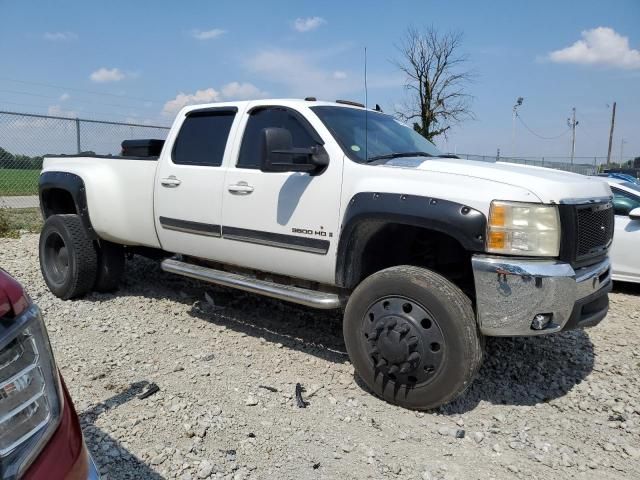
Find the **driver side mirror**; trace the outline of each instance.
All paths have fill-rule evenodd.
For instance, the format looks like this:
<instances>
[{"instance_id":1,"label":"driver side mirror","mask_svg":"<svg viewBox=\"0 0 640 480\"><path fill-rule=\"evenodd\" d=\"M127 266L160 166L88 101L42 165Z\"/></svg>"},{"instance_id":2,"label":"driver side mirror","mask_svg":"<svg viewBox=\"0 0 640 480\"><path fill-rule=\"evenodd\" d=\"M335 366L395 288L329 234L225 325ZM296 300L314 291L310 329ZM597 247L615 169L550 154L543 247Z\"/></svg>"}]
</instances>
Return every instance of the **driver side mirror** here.
<instances>
[{"instance_id":1,"label":"driver side mirror","mask_svg":"<svg viewBox=\"0 0 640 480\"><path fill-rule=\"evenodd\" d=\"M640 220L640 207L636 207L638 208L635 208L629 212L629 218L632 220Z\"/></svg>"},{"instance_id":2,"label":"driver side mirror","mask_svg":"<svg viewBox=\"0 0 640 480\"><path fill-rule=\"evenodd\" d=\"M299 148L293 147L293 141L291 132L285 128L269 127L262 130L261 172L305 172L314 173L322 169L328 165L328 156L321 145L314 146L306 148Z\"/></svg>"}]
</instances>

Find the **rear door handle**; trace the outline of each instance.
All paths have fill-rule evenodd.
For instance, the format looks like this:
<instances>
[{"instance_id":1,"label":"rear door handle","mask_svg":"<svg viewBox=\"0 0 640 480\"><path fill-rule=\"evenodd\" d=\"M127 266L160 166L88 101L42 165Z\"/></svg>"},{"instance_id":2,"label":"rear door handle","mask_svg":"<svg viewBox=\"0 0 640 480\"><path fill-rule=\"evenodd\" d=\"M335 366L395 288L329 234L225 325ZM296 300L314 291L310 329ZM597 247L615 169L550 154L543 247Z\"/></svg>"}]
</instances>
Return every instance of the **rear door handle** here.
<instances>
[{"instance_id":1,"label":"rear door handle","mask_svg":"<svg viewBox=\"0 0 640 480\"><path fill-rule=\"evenodd\" d=\"M177 179L174 175L169 176L169 177L161 179L161 185L168 188L174 188L178 187L181 183L181 180Z\"/></svg>"},{"instance_id":2,"label":"rear door handle","mask_svg":"<svg viewBox=\"0 0 640 480\"><path fill-rule=\"evenodd\" d=\"M253 186L249 185L245 182L241 181L236 184L229 185L228 188L229 192L235 195L247 195L251 194L254 190Z\"/></svg>"}]
</instances>

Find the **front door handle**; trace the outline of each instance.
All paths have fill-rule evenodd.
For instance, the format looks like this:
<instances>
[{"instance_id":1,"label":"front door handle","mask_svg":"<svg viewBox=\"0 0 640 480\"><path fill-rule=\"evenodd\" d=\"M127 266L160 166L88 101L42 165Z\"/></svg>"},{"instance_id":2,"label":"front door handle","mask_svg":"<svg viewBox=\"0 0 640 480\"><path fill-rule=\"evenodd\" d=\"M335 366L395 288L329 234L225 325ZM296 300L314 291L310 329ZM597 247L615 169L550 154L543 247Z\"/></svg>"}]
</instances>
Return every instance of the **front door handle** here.
<instances>
[{"instance_id":1,"label":"front door handle","mask_svg":"<svg viewBox=\"0 0 640 480\"><path fill-rule=\"evenodd\" d=\"M253 186L249 185L245 182L241 181L240 183L234 184L228 186L228 191L235 195L247 195L251 194L254 190Z\"/></svg>"},{"instance_id":2,"label":"front door handle","mask_svg":"<svg viewBox=\"0 0 640 480\"><path fill-rule=\"evenodd\" d=\"M170 176L160 180L161 185L168 188L174 188L178 187L181 183L182 182L173 175Z\"/></svg>"}]
</instances>

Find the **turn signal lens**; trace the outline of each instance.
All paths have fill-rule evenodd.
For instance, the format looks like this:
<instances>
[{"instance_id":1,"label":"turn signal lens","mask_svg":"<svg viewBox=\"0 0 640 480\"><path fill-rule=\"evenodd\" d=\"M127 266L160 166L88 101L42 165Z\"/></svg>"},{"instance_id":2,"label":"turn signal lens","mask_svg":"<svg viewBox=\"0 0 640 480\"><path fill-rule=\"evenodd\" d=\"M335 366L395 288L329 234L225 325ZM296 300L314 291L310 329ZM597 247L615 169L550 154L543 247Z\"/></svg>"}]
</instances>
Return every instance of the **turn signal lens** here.
<instances>
[{"instance_id":1,"label":"turn signal lens","mask_svg":"<svg viewBox=\"0 0 640 480\"><path fill-rule=\"evenodd\" d=\"M506 218L506 206L501 204L497 204L492 206L490 213L490 217L489 222L491 226L504 226Z\"/></svg>"},{"instance_id":2,"label":"turn signal lens","mask_svg":"<svg viewBox=\"0 0 640 480\"><path fill-rule=\"evenodd\" d=\"M499 231L490 231L488 237L488 247L491 249L504 249L506 242L506 236L505 232Z\"/></svg>"}]
</instances>

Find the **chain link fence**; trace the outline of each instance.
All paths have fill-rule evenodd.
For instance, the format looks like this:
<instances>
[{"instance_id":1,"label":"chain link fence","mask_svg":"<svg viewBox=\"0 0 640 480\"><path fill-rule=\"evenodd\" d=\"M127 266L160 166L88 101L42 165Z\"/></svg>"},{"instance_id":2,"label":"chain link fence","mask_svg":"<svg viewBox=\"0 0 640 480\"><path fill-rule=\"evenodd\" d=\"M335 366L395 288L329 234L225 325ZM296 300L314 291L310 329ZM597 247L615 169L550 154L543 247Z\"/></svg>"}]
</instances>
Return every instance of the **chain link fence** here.
<instances>
[{"instance_id":1,"label":"chain link fence","mask_svg":"<svg viewBox=\"0 0 640 480\"><path fill-rule=\"evenodd\" d=\"M122 141L128 139L150 138L165 139L170 127L128 123L103 121L0 111L0 208L14 208L37 207L38 180L44 154L76 154L87 152L103 155L119 155ZM491 162L500 161L558 169L588 175L597 174L601 166L606 163L606 157L575 157L572 164L569 157L517 157L487 156L471 154L457 154L462 158Z\"/></svg>"},{"instance_id":2,"label":"chain link fence","mask_svg":"<svg viewBox=\"0 0 640 480\"><path fill-rule=\"evenodd\" d=\"M498 161L556 169L586 175L594 175L598 173L602 167L607 161L607 157L600 157L596 156L590 157L575 157L571 163L571 158L567 156L555 156L523 157L506 157L495 155L490 156L470 154L457 154L459 157L471 160L475 160L489 162L494 162Z\"/></svg>"},{"instance_id":3,"label":"chain link fence","mask_svg":"<svg viewBox=\"0 0 640 480\"><path fill-rule=\"evenodd\" d=\"M165 139L170 127L130 123L112 122L0 111L0 208L26 208L38 206L38 179L42 166L43 156L49 154L76 154L87 152L103 155L120 155L122 141L128 139L150 138Z\"/></svg>"}]
</instances>

